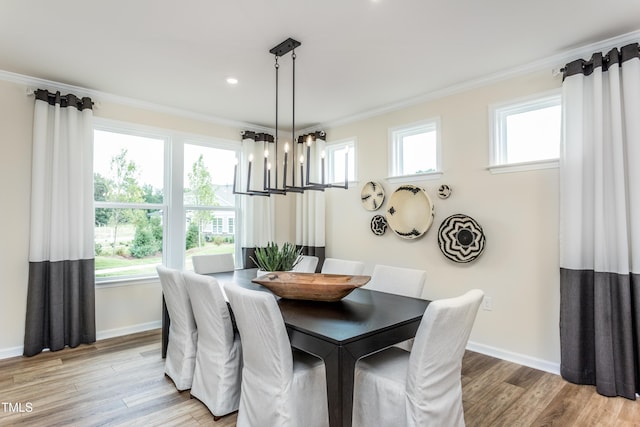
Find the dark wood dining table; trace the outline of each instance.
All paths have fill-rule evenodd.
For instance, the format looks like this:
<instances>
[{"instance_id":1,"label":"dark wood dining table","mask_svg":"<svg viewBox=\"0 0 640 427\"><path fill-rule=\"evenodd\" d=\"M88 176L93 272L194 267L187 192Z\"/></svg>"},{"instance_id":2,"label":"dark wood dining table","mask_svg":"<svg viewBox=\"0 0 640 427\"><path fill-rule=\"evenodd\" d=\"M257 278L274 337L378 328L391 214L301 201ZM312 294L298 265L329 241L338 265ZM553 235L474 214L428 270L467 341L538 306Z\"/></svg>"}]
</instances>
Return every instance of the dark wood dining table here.
<instances>
[{"instance_id":1,"label":"dark wood dining table","mask_svg":"<svg viewBox=\"0 0 640 427\"><path fill-rule=\"evenodd\" d=\"M344 427L351 426L352 416L355 365L358 359L392 345L414 337L423 315L430 301L359 288L338 302L324 302L278 299L278 303L293 347L321 358L325 362L330 427ZM269 290L250 281L257 276L255 268L231 272L210 274L223 283L233 283L250 289L270 292ZM163 357L166 353L169 319L165 308L163 322Z\"/></svg>"}]
</instances>

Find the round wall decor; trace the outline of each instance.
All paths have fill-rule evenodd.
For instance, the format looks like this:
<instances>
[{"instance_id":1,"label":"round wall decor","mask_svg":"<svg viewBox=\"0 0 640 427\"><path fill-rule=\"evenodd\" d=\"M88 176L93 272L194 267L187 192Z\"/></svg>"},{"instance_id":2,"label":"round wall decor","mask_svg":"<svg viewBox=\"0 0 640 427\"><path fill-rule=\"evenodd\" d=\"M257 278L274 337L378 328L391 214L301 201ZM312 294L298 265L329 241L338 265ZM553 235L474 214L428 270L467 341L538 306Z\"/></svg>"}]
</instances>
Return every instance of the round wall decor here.
<instances>
[{"instance_id":1,"label":"round wall decor","mask_svg":"<svg viewBox=\"0 0 640 427\"><path fill-rule=\"evenodd\" d=\"M382 186L378 183L373 181L368 181L363 187L361 193L361 200L362 204L365 209L370 211L374 211L380 208L384 200L385 196L384 190Z\"/></svg>"},{"instance_id":2,"label":"round wall decor","mask_svg":"<svg viewBox=\"0 0 640 427\"><path fill-rule=\"evenodd\" d=\"M486 240L481 226L471 217L461 214L454 214L445 219L439 227L438 236L438 241L440 249L445 256L454 262L463 263L472 261L478 257L484 250Z\"/></svg>"},{"instance_id":3,"label":"round wall decor","mask_svg":"<svg viewBox=\"0 0 640 427\"><path fill-rule=\"evenodd\" d=\"M389 206L386 212L386 219L390 228L399 236L406 239L414 239L423 235L430 227L433 221L434 215L434 207L429 197L423 188L412 185L401 185L391 196L388 203Z\"/></svg>"},{"instance_id":4,"label":"round wall decor","mask_svg":"<svg viewBox=\"0 0 640 427\"><path fill-rule=\"evenodd\" d=\"M380 215L375 215L372 219L370 224L371 230L374 234L380 236L384 234L385 233L388 226L387 222L384 216Z\"/></svg>"},{"instance_id":5,"label":"round wall decor","mask_svg":"<svg viewBox=\"0 0 640 427\"><path fill-rule=\"evenodd\" d=\"M445 199L449 197L450 196L452 191L449 185L443 184L438 188L438 195L441 199Z\"/></svg>"}]
</instances>

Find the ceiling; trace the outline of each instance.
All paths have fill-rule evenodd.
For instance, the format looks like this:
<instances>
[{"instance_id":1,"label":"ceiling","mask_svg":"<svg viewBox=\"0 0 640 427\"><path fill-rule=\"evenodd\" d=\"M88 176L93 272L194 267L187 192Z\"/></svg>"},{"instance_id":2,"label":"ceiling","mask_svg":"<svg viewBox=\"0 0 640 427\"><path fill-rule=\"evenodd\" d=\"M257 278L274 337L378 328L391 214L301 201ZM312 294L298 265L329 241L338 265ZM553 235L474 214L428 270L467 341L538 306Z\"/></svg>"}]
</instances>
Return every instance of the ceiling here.
<instances>
[{"instance_id":1,"label":"ceiling","mask_svg":"<svg viewBox=\"0 0 640 427\"><path fill-rule=\"evenodd\" d=\"M319 0L120 0L98 1L76 0L1 0L0 5L0 70L83 88L92 93L106 93L216 118L269 127L274 127L275 79L274 58L268 50L290 36L303 44L296 50L296 129L300 129L365 114L448 88L544 60L594 43L640 29L640 1L636 0ZM288 55L280 59L280 124L291 127L291 60ZM234 87L225 82L231 75L240 81Z\"/></svg>"}]
</instances>

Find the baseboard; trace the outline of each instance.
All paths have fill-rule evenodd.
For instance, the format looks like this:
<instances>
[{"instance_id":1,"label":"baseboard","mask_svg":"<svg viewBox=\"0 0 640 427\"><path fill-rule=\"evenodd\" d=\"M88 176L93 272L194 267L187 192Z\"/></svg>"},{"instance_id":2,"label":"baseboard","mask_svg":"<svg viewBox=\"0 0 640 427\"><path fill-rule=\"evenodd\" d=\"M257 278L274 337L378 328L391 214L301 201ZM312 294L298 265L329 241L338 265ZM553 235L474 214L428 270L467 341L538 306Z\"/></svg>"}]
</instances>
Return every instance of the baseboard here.
<instances>
[{"instance_id":1,"label":"baseboard","mask_svg":"<svg viewBox=\"0 0 640 427\"><path fill-rule=\"evenodd\" d=\"M4 349L0 349L0 360L14 357L18 356L22 356L23 354L24 347L23 346L19 346L17 347L8 348Z\"/></svg>"},{"instance_id":2,"label":"baseboard","mask_svg":"<svg viewBox=\"0 0 640 427\"><path fill-rule=\"evenodd\" d=\"M102 331L97 331L96 336L96 340L102 340L146 331L161 328L162 321L157 321L134 325ZM23 355L24 346L18 346L4 349L0 349L0 360Z\"/></svg>"},{"instance_id":3,"label":"baseboard","mask_svg":"<svg viewBox=\"0 0 640 427\"><path fill-rule=\"evenodd\" d=\"M536 369L558 375L560 374L560 364L553 362L525 355L482 344L469 341L467 347L468 350L483 354Z\"/></svg>"},{"instance_id":4,"label":"baseboard","mask_svg":"<svg viewBox=\"0 0 640 427\"><path fill-rule=\"evenodd\" d=\"M96 339L100 340L122 336L155 329L161 328L162 323L161 320L129 326L121 328L109 329L111 330L98 331L96 334Z\"/></svg>"}]
</instances>

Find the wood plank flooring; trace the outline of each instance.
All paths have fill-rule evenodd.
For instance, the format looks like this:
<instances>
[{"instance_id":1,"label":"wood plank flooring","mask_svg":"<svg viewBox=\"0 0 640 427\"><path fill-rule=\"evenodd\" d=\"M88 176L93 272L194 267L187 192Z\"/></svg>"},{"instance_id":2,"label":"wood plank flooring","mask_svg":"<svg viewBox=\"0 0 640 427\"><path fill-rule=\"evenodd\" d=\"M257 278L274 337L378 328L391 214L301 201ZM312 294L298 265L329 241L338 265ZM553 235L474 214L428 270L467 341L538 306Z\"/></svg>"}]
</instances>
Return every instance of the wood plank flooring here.
<instances>
[{"instance_id":1,"label":"wood plank flooring","mask_svg":"<svg viewBox=\"0 0 640 427\"><path fill-rule=\"evenodd\" d=\"M228 427L235 426L237 416L233 414L215 422L205 406L185 392L180 393L163 373L163 360L160 355L160 330L155 330L54 352L46 352L31 358L17 357L0 361L0 426L146 426L205 426ZM463 396L466 424L471 427L500 426L577 426L640 426L640 402L619 398L607 398L597 394L594 387L569 384L558 376L468 351L463 362Z\"/></svg>"}]
</instances>

